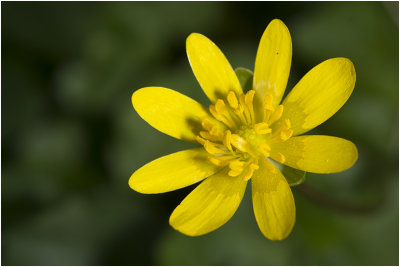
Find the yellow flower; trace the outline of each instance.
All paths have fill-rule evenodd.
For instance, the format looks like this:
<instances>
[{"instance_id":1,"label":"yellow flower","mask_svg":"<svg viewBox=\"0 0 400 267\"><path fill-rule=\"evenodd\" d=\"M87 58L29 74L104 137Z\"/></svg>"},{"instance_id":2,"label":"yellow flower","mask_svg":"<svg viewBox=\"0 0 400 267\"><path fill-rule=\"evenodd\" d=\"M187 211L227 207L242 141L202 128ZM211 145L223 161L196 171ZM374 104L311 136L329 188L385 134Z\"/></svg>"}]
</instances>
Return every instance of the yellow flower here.
<instances>
[{"instance_id":1,"label":"yellow flower","mask_svg":"<svg viewBox=\"0 0 400 267\"><path fill-rule=\"evenodd\" d=\"M194 100L175 91L160 87L145 87L133 93L132 102L135 109L142 118L159 131L179 139L200 143L202 147L178 152L152 161L135 172L129 179L129 186L138 192L148 194L167 192L188 186L203 180L181 203L173 212L169 222L172 227L189 236L203 235L220 227L232 217L242 200L248 180L251 179L253 208L259 228L266 237L272 240L281 240L288 236L295 224L295 204L289 183L275 165L279 162L293 168L314 173L331 173L340 172L351 167L357 159L357 149L352 142L336 137L317 135L301 135L324 122L340 109L352 93L356 78L355 70L351 61L345 58L334 58L322 62L307 73L280 104L286 87L291 64L292 48L290 33L282 21L275 19L268 26L262 36L256 56L252 90L244 93L235 72L223 54L214 43L201 34L193 33L187 38L186 47L191 67L201 87L212 103L208 109Z\"/></svg>"}]
</instances>

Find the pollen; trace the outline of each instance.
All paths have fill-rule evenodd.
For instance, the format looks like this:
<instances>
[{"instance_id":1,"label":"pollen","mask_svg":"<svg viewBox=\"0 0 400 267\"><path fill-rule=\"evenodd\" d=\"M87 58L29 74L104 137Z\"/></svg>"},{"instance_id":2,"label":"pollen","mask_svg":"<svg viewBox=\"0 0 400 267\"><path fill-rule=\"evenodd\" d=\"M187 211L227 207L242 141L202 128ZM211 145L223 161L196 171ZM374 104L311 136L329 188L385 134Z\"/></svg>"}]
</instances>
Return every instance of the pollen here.
<instances>
[{"instance_id":1,"label":"pollen","mask_svg":"<svg viewBox=\"0 0 400 267\"><path fill-rule=\"evenodd\" d=\"M285 156L278 152L271 150L270 144L287 141L293 134L290 121L287 119L281 120L284 108L284 105L273 107L273 95L269 94L264 98L261 110L256 110L253 104L255 93L253 89L244 94L237 95L234 91L230 91L225 99L218 99L214 105L210 105L209 110L213 117L225 126L226 130L224 131L215 123L205 118L201 123L203 130L199 134L196 139L205 149L210 154L208 159L212 164L229 168L228 175L232 177L240 176L244 180L249 180L257 169L259 169L258 160L262 157L272 157L277 161L281 163L285 163ZM256 114L260 114L260 118L256 119ZM274 125L279 121L279 125Z\"/></svg>"}]
</instances>

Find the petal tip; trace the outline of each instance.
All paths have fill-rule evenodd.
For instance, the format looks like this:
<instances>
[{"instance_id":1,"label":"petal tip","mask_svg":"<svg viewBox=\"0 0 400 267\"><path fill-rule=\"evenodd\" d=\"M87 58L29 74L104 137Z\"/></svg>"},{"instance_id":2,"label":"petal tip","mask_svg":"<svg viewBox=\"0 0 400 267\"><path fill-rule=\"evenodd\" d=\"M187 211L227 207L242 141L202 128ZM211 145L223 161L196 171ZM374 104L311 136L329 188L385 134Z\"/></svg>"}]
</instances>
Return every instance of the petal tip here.
<instances>
[{"instance_id":1,"label":"petal tip","mask_svg":"<svg viewBox=\"0 0 400 267\"><path fill-rule=\"evenodd\" d=\"M199 232L189 230L181 225L178 225L176 215L176 208L170 216L169 221L170 226L175 230L185 235L193 237L202 235L205 233L197 233ZM178 205L177 209L179 207Z\"/></svg>"},{"instance_id":2,"label":"petal tip","mask_svg":"<svg viewBox=\"0 0 400 267\"><path fill-rule=\"evenodd\" d=\"M268 232L264 230L260 229L263 235L268 239L272 241L281 241L285 239L290 235L293 230L295 224L296 218L296 214L295 207L294 205L294 210L293 217L291 223L287 225L286 229L281 229L278 231L272 232Z\"/></svg>"},{"instance_id":3,"label":"petal tip","mask_svg":"<svg viewBox=\"0 0 400 267\"><path fill-rule=\"evenodd\" d=\"M147 192L142 184L138 183L135 176L136 172L136 170L131 176L129 179L128 184L131 189L139 193L145 194L149 194L151 192Z\"/></svg>"},{"instance_id":4,"label":"petal tip","mask_svg":"<svg viewBox=\"0 0 400 267\"><path fill-rule=\"evenodd\" d=\"M289 227L287 231L281 234L275 235L273 236L264 234L263 232L263 234L266 238L272 241L282 241L288 237L292 231L294 226L294 222L293 224L290 228Z\"/></svg>"},{"instance_id":5,"label":"petal tip","mask_svg":"<svg viewBox=\"0 0 400 267\"><path fill-rule=\"evenodd\" d=\"M356 146L353 142L349 141L351 144L353 156L353 159L349 167L350 168L357 162L358 158L358 150Z\"/></svg>"},{"instance_id":6,"label":"petal tip","mask_svg":"<svg viewBox=\"0 0 400 267\"><path fill-rule=\"evenodd\" d=\"M276 18L272 20L269 24L269 25L273 26L271 25L284 26L286 29L287 27L283 21L280 19Z\"/></svg>"},{"instance_id":7,"label":"petal tip","mask_svg":"<svg viewBox=\"0 0 400 267\"><path fill-rule=\"evenodd\" d=\"M147 95L152 94L147 92L155 91L158 88L154 87L143 87L145 88L141 88L133 92L131 99L133 107L137 112L138 105L140 105L145 99Z\"/></svg>"},{"instance_id":8,"label":"petal tip","mask_svg":"<svg viewBox=\"0 0 400 267\"><path fill-rule=\"evenodd\" d=\"M138 193L142 193L140 189L140 187L138 187L135 181L134 177L135 173L129 178L129 179L128 183L129 187L135 191L140 192Z\"/></svg>"},{"instance_id":9,"label":"petal tip","mask_svg":"<svg viewBox=\"0 0 400 267\"><path fill-rule=\"evenodd\" d=\"M325 61L332 63L334 63L333 62L337 64L338 68L340 68L344 71L348 71L350 77L354 77L354 81L356 76L356 75L354 63L348 58L344 57L335 57L337 58L332 58Z\"/></svg>"},{"instance_id":10,"label":"petal tip","mask_svg":"<svg viewBox=\"0 0 400 267\"><path fill-rule=\"evenodd\" d=\"M142 92L140 92L143 88L136 90L132 93L131 99L133 107L135 107L135 104L137 101L138 96L140 96L140 93Z\"/></svg>"},{"instance_id":11,"label":"petal tip","mask_svg":"<svg viewBox=\"0 0 400 267\"><path fill-rule=\"evenodd\" d=\"M201 39L208 39L207 37L199 33L194 32L190 34L186 39L186 47L187 47Z\"/></svg>"}]
</instances>

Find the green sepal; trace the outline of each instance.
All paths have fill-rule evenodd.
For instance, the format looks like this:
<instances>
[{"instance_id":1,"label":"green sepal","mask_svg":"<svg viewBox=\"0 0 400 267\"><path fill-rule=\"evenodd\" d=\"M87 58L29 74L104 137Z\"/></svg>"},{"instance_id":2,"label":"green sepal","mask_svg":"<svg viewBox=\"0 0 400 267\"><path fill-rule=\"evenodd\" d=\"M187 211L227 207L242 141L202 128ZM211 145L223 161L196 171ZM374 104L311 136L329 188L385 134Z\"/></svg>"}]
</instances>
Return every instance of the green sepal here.
<instances>
[{"instance_id":1,"label":"green sepal","mask_svg":"<svg viewBox=\"0 0 400 267\"><path fill-rule=\"evenodd\" d=\"M304 171L289 167L290 166L283 165L281 171L290 186L294 186L299 185L305 181L306 173Z\"/></svg>"},{"instance_id":2,"label":"green sepal","mask_svg":"<svg viewBox=\"0 0 400 267\"><path fill-rule=\"evenodd\" d=\"M283 174L287 181L290 186L294 186L299 185L305 181L306 172L293 168L290 167L282 164L269 158L269 159L275 166L275 167L279 169L282 174Z\"/></svg>"},{"instance_id":3,"label":"green sepal","mask_svg":"<svg viewBox=\"0 0 400 267\"><path fill-rule=\"evenodd\" d=\"M252 89L253 77L253 73L251 70L241 67L239 67L235 69L236 76L237 76L241 86L244 92L245 93L250 90Z\"/></svg>"}]
</instances>

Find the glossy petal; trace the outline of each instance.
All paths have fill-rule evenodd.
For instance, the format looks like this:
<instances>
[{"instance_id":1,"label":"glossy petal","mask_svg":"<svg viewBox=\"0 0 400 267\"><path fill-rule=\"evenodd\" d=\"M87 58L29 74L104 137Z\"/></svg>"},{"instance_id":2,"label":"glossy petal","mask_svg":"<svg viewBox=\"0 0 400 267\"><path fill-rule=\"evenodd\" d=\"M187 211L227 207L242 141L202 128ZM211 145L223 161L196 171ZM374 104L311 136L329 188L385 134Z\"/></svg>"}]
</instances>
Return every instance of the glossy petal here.
<instances>
[{"instance_id":1,"label":"glossy petal","mask_svg":"<svg viewBox=\"0 0 400 267\"><path fill-rule=\"evenodd\" d=\"M356 146L351 142L342 138L318 135L303 136L293 137L285 142L271 145L272 150L281 152L286 157L285 165L308 172L319 173L334 173L343 171L351 167L357 161L358 154Z\"/></svg>"},{"instance_id":2,"label":"glossy petal","mask_svg":"<svg viewBox=\"0 0 400 267\"><path fill-rule=\"evenodd\" d=\"M225 98L230 91L234 91L239 95L242 91L240 84L232 67L218 47L213 42L203 35L197 33L193 33L187 38L186 45L187 55L193 71L201 87L210 100L213 104L219 98Z\"/></svg>"},{"instance_id":3,"label":"glossy petal","mask_svg":"<svg viewBox=\"0 0 400 267\"><path fill-rule=\"evenodd\" d=\"M202 129L201 124L202 119L207 118L210 120L215 121L216 124L220 124L212 118L207 109L199 103L192 99L171 89L159 87L147 87L135 91L132 96L132 102L135 109L140 116L153 127L162 132L178 139L195 142L195 138Z\"/></svg>"},{"instance_id":4,"label":"glossy petal","mask_svg":"<svg viewBox=\"0 0 400 267\"><path fill-rule=\"evenodd\" d=\"M252 191L253 207L257 223L264 236L271 240L281 240L285 238L290 234L295 222L295 205L293 196L290 187L282 174L266 159L259 160L260 166L259 170L255 172L252 178Z\"/></svg>"},{"instance_id":5,"label":"glossy petal","mask_svg":"<svg viewBox=\"0 0 400 267\"><path fill-rule=\"evenodd\" d=\"M271 21L264 32L260 41L257 53L255 65L253 87L258 95L258 99L263 100L266 95L271 92L274 97L273 100L273 106L276 107L280 102L286 88L290 70L292 54L292 46L291 37L288 29L282 21L276 18L275 20Z\"/></svg>"},{"instance_id":6,"label":"glossy petal","mask_svg":"<svg viewBox=\"0 0 400 267\"><path fill-rule=\"evenodd\" d=\"M229 168L225 168L220 172L208 178L204 181L188 195L174 211L170 218L170 223L173 228L189 236L196 236L208 233L218 228L227 222L233 215L237 209L243 197L247 182L240 177L231 177L227 175Z\"/></svg>"},{"instance_id":7,"label":"glossy petal","mask_svg":"<svg viewBox=\"0 0 400 267\"><path fill-rule=\"evenodd\" d=\"M213 164L208 162L207 158L209 154L202 148L196 148L182 151L159 158L147 164L139 169L130 177L129 186L137 192L148 194L161 193L179 189L193 184L200 181L209 176L217 172L221 167L218 167Z\"/></svg>"},{"instance_id":8,"label":"glossy petal","mask_svg":"<svg viewBox=\"0 0 400 267\"><path fill-rule=\"evenodd\" d=\"M325 61L315 67L306 74L293 89L283 102L284 108L283 114L281 121L287 118L291 121L293 135L298 135L308 131L319 125L327 120L341 108L350 96L354 88L356 79L356 75L354 67L351 61L346 58L334 58Z\"/></svg>"}]
</instances>

